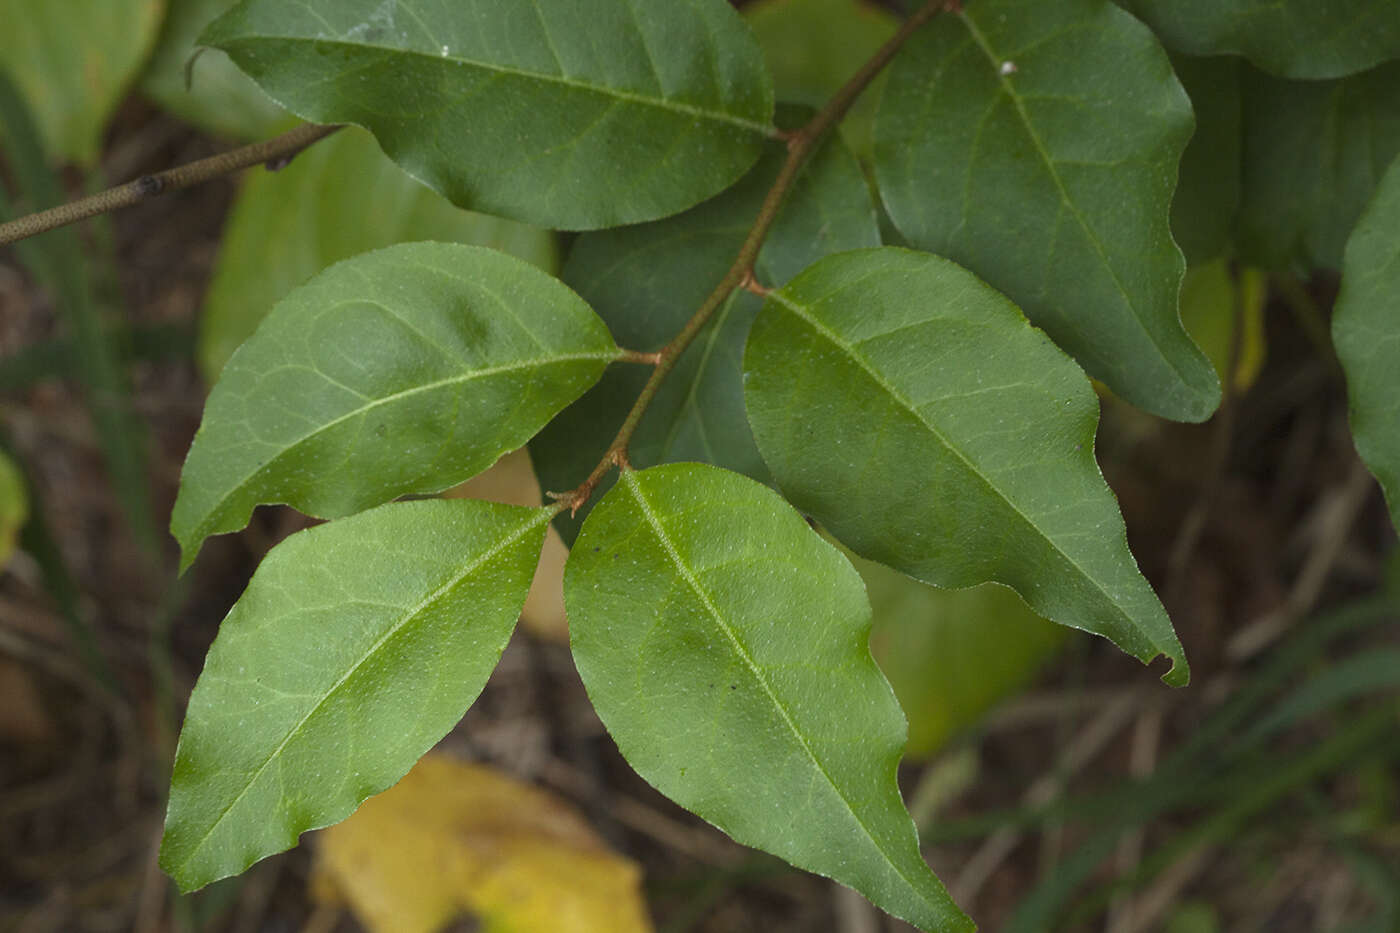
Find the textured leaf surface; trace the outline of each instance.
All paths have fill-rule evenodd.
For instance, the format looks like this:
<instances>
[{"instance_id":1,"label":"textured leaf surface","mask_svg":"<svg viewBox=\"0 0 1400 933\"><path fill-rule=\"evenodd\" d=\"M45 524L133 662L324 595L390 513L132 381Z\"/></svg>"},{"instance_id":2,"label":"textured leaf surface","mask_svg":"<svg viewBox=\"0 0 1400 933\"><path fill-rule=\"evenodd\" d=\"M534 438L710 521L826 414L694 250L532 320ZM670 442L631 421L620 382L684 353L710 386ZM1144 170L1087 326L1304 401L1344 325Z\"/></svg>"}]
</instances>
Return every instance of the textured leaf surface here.
<instances>
[{"instance_id":1,"label":"textured leaf surface","mask_svg":"<svg viewBox=\"0 0 1400 933\"><path fill-rule=\"evenodd\" d=\"M588 518L566 568L565 589L575 661L595 708L631 765L663 793L737 839L855 888L879 906L928 930L972 929L924 862L894 779L906 732L896 699L868 653L870 611L859 576L836 548L821 539L780 496L749 479L705 464L673 464L625 474Z\"/></svg>"},{"instance_id":2,"label":"textured leaf surface","mask_svg":"<svg viewBox=\"0 0 1400 933\"><path fill-rule=\"evenodd\" d=\"M603 323L568 288L527 263L484 248L420 242L391 247L338 264L288 296L232 358L211 394L185 466L171 524L188 567L205 536L243 528L256 504L281 502L315 516L334 518L407 494L436 492L469 478L530 438L546 421L593 384L617 351Z\"/></svg>"},{"instance_id":3,"label":"textured leaf surface","mask_svg":"<svg viewBox=\"0 0 1400 933\"><path fill-rule=\"evenodd\" d=\"M864 580L873 610L872 653L891 683L909 722L908 756L928 756L937 752L954 736L977 723L992 706L1026 686L1065 641L1068 630L1036 615L1009 589L992 583L956 591L931 587L877 563L856 558L852 561Z\"/></svg>"},{"instance_id":4,"label":"textured leaf surface","mask_svg":"<svg viewBox=\"0 0 1400 933\"><path fill-rule=\"evenodd\" d=\"M898 30L898 20L886 9L861 0L761 0L746 5L742 11L762 48L778 99L819 108ZM843 137L863 161L872 154L874 113L886 78L882 72L860 97L839 126Z\"/></svg>"},{"instance_id":5,"label":"textured leaf surface","mask_svg":"<svg viewBox=\"0 0 1400 933\"><path fill-rule=\"evenodd\" d=\"M556 271L557 253L554 235L538 228L460 209L411 178L382 154L368 132L351 127L299 154L290 165L275 173L255 172L245 181L225 227L219 253L203 309L197 354L205 378L212 383L236 348L249 337L279 299L329 265L366 251L413 240L453 241L491 247L525 259L552 273Z\"/></svg>"},{"instance_id":6,"label":"textured leaf surface","mask_svg":"<svg viewBox=\"0 0 1400 933\"><path fill-rule=\"evenodd\" d=\"M1389 59L1400 58L1400 6L1392 0L1180 0L1118 0L1125 7L1149 24L1170 48L1193 55L1241 54L1264 70L1286 77L1305 79L1333 78L1364 70Z\"/></svg>"},{"instance_id":7,"label":"textured leaf surface","mask_svg":"<svg viewBox=\"0 0 1400 933\"><path fill-rule=\"evenodd\" d=\"M759 48L737 15L724 0L682 0L641 4L624 0L542 0L504 5L496 0L308 0L294 5L279 0L247 0L209 28L201 41L227 51L273 98L310 121L355 123L372 129L388 155L458 205L556 228L590 229L649 220L680 211L726 188L755 162L769 133L774 100Z\"/></svg>"},{"instance_id":8,"label":"textured leaf surface","mask_svg":"<svg viewBox=\"0 0 1400 933\"><path fill-rule=\"evenodd\" d=\"M528 590L550 512L469 500L435 500L394 504L295 534L271 550L221 627L192 695L178 746L160 865L187 891L246 869L253 861L292 846L300 833L344 819L366 798L387 788L456 723L480 691L503 651Z\"/></svg>"},{"instance_id":9,"label":"textured leaf surface","mask_svg":"<svg viewBox=\"0 0 1400 933\"><path fill-rule=\"evenodd\" d=\"M0 569L13 553L19 531L28 517L28 498L24 480L17 466L4 452L0 450Z\"/></svg>"},{"instance_id":10,"label":"textured leaf surface","mask_svg":"<svg viewBox=\"0 0 1400 933\"><path fill-rule=\"evenodd\" d=\"M162 0L59 0L53 3L30 0L0 0L0 65L21 88L37 120L46 152L90 166L96 160L106 122L134 79L157 34L165 4Z\"/></svg>"},{"instance_id":11,"label":"textured leaf surface","mask_svg":"<svg viewBox=\"0 0 1400 933\"><path fill-rule=\"evenodd\" d=\"M1171 230L1190 267L1220 257L1230 249L1241 200L1242 123L1240 78L1241 64L1234 58L1207 59L1172 56L1173 68L1190 98L1195 115L1195 130L1181 158L1179 183L1172 202Z\"/></svg>"},{"instance_id":12,"label":"textured leaf surface","mask_svg":"<svg viewBox=\"0 0 1400 933\"><path fill-rule=\"evenodd\" d=\"M659 349L676 334L724 276L738 252L783 161L784 148L775 142L757 166L733 189L678 216L650 224L582 235L577 239L562 276L597 311L622 345L643 350ZM769 475L753 443L744 411L740 368L744 341L761 301L749 292L737 291L683 355L649 407L630 448L631 463L639 467L680 460L710 462L766 482ZM879 244L879 233L868 187L855 159L839 141L830 141L813 157L795 184L758 259L754 272L762 283L778 286L828 253ZM531 446L544 488L559 491L576 487L598 461L651 371L642 367L610 368L596 387L542 431ZM809 113L784 112L784 126L800 126ZM557 523L573 538L579 523L562 513Z\"/></svg>"},{"instance_id":13,"label":"textured leaf surface","mask_svg":"<svg viewBox=\"0 0 1400 933\"><path fill-rule=\"evenodd\" d=\"M1358 452L1382 485L1396 527L1400 529L1400 158L1396 159L1386 173L1373 202L1347 245L1340 292L1333 320L1334 345L1346 373L1353 434Z\"/></svg>"},{"instance_id":14,"label":"textured leaf surface","mask_svg":"<svg viewBox=\"0 0 1400 933\"><path fill-rule=\"evenodd\" d=\"M1239 236L1241 253L1248 261L1271 268L1296 266L1340 269L1345 244L1387 165L1400 150L1400 63L1392 63L1352 77L1328 82L1284 81L1245 68L1243 87L1244 136L1243 199Z\"/></svg>"},{"instance_id":15,"label":"textured leaf surface","mask_svg":"<svg viewBox=\"0 0 1400 933\"><path fill-rule=\"evenodd\" d=\"M1144 662L1163 652L1175 663L1167 682L1184 684L1189 676L1184 656L1165 612L1128 551L1122 517L1093 457L1098 401L1082 372L1002 296L957 265L938 257L893 247L829 256L771 295L753 325L744 359L746 404L756 440L780 487L795 506L813 515L854 551L934 585L958 588L993 580L1014 587L1034 610L1052 620L1103 635Z\"/></svg>"},{"instance_id":16,"label":"textured leaf surface","mask_svg":"<svg viewBox=\"0 0 1400 933\"><path fill-rule=\"evenodd\" d=\"M208 131L237 137L250 138L272 135L285 126L291 118L220 50L205 48L195 58L199 35L208 24L235 5L238 0L169 0L169 9L141 83L141 90L167 110ZM188 63L190 81L185 80Z\"/></svg>"},{"instance_id":17,"label":"textured leaf surface","mask_svg":"<svg viewBox=\"0 0 1400 933\"><path fill-rule=\"evenodd\" d=\"M1203 421L1218 404L1220 389L1208 362L1187 336L1177 315L1177 299L1184 263L1168 227L1178 162L1192 130L1191 107L1162 50L1148 30L1121 10L1095 0L980 0L960 14L939 16L911 40L894 63L876 122L876 170L882 197L893 221L911 245L946 256L966 266L1017 302L1032 321L1121 397L1151 412L1180 420Z\"/></svg>"},{"instance_id":18,"label":"textured leaf surface","mask_svg":"<svg viewBox=\"0 0 1400 933\"><path fill-rule=\"evenodd\" d=\"M313 891L331 889L372 933L437 933L466 911L490 930L562 933L646 933L652 929L642 895L640 866L612 852L577 811L560 798L488 768L429 753L392 789L371 799L346 820L324 832L317 848Z\"/></svg>"}]
</instances>

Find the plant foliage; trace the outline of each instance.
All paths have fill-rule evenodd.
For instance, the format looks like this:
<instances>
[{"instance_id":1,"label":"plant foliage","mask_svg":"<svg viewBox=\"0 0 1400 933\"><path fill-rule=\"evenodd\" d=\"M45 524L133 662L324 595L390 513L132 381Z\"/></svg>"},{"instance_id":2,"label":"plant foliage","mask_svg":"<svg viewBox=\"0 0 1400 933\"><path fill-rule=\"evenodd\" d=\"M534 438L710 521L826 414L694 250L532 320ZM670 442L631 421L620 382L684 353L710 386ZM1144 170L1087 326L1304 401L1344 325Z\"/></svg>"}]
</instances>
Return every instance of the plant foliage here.
<instances>
[{"instance_id":1,"label":"plant foliage","mask_svg":"<svg viewBox=\"0 0 1400 933\"><path fill-rule=\"evenodd\" d=\"M1103 636L1145 663L1165 655L1169 684L1187 683L1186 651L1128 547L1123 519L1094 457L1099 388L1155 416L1199 422L1252 379L1263 353L1264 274L1342 269L1334 342L1347 377L1357 446L1396 508L1400 482L1400 4L1373 1L930 0L902 22L834 0L762 0L745 20L726 0L174 0L143 86L165 105L193 114L230 102L207 126L248 136L299 119L358 125L242 193L207 314L202 358L215 382L186 462L170 525L187 569L208 536L242 529L259 503L283 503L326 521L273 547L223 624L192 697L177 751L161 864L186 891L241 871L397 783L473 703L511 636L551 522L575 542L564 572L572 650L591 701L624 756L654 787L739 840L841 882L925 930L972 929L923 859L895 777L907 730L896 695L870 654L871 606L861 574L913 588L1003 583L1046 619ZM112 97L93 96L66 121L37 59L84 54L118 88L156 35L161 3L124 0L120 31L84 30L81 54L51 41L65 4L39 5L3 43L30 42L15 74L54 152L89 162ZM525 507L434 497L528 443L551 497ZM1018 605L1016 623L986 637L1031 639L991 680L1018 682L1059 640ZM994 682L904 694L989 702ZM977 615L1016 598L1005 591L943 602ZM196 29L219 55L178 78ZM928 748L955 726L944 716L916 737ZM580 231L557 267L555 231ZM11 494L0 554L18 514Z\"/></svg>"}]
</instances>

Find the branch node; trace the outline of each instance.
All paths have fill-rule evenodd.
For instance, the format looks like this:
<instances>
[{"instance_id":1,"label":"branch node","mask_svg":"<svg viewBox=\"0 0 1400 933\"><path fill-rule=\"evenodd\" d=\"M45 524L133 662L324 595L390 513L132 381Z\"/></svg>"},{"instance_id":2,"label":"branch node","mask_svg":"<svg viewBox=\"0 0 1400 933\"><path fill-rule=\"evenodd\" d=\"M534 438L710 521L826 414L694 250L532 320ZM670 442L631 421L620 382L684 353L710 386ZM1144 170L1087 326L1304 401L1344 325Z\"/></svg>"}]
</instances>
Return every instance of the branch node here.
<instances>
[{"instance_id":1,"label":"branch node","mask_svg":"<svg viewBox=\"0 0 1400 933\"><path fill-rule=\"evenodd\" d=\"M134 183L138 192L144 197L151 197L161 194L164 190L166 186L162 178L152 175L144 175L137 179Z\"/></svg>"},{"instance_id":2,"label":"branch node","mask_svg":"<svg viewBox=\"0 0 1400 933\"><path fill-rule=\"evenodd\" d=\"M752 268L746 269L740 282L739 287L761 298L766 298L772 291L772 289L759 283L755 277Z\"/></svg>"}]
</instances>

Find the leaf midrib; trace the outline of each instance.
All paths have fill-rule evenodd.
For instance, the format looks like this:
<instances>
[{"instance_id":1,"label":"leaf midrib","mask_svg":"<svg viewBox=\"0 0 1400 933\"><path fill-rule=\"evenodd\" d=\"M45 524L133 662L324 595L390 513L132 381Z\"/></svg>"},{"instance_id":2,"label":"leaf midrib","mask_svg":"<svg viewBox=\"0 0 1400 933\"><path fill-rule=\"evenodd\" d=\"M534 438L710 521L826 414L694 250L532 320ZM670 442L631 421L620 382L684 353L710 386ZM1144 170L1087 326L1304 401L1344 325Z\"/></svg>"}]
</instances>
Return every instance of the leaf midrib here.
<instances>
[{"instance_id":1,"label":"leaf midrib","mask_svg":"<svg viewBox=\"0 0 1400 933\"><path fill-rule=\"evenodd\" d=\"M1085 236L1122 299L1131 312L1130 316L1180 382L1195 393L1193 385L1177 362L1160 343L1156 335L1148 328L1139 311L1139 307L1124 285L1115 267L1109 260L1101 239L1082 214L1076 202L1071 197L1056 167L1056 163L1038 133L1022 98L1016 91L1008 77L1000 74L1000 68L1004 60L995 51L969 14L964 12L960 16L974 42L993 68L1002 91L1012 103L1030 140L1053 182L1063 204Z\"/></svg>"},{"instance_id":2,"label":"leaf midrib","mask_svg":"<svg viewBox=\"0 0 1400 933\"><path fill-rule=\"evenodd\" d=\"M289 729L287 734L250 777L236 796L218 815L180 864L181 868L188 867L226 818L257 782L263 773L297 735L306 724L336 693L351 677L407 625L481 566L498 555L540 524L551 519L554 513L549 509L541 509L512 533L487 550L431 593L389 627L325 692L306 714Z\"/></svg>"},{"instance_id":3,"label":"leaf midrib","mask_svg":"<svg viewBox=\"0 0 1400 933\"><path fill-rule=\"evenodd\" d=\"M205 513L205 517L196 527L202 530L216 524L224 506L252 480L278 460L305 443L339 424L377 408L415 395L469 382L480 378L533 368L542 368L554 364L589 360L598 361L615 361L619 355L615 352L565 354L546 358L528 360L476 370L406 389L371 401L348 411L320 425L282 447L276 454L234 483Z\"/></svg>"},{"instance_id":4,"label":"leaf midrib","mask_svg":"<svg viewBox=\"0 0 1400 933\"><path fill-rule=\"evenodd\" d=\"M415 56L441 63L449 63L476 68L494 74L543 82L691 117L734 126L767 138L776 138L777 129L773 126L731 114L677 101L666 97L651 97L635 92L575 80L562 75L555 75L466 58L451 54L446 56L415 48L349 41L342 38L314 38L297 35L273 35L249 32L232 39L230 44L246 41L251 38L318 45L329 45Z\"/></svg>"},{"instance_id":5,"label":"leaf midrib","mask_svg":"<svg viewBox=\"0 0 1400 933\"><path fill-rule=\"evenodd\" d=\"M1042 540L1065 560L1104 597L1110 607L1131 627L1142 633L1157 651L1171 656L1121 608L1095 576L1088 573L1082 566L1042 529L957 446L920 412L910 399L891 383L849 343L779 291L774 291L768 296L805 322L815 331L848 356L882 388L901 407L927 428L932 435L994 496L1008 507Z\"/></svg>"},{"instance_id":6,"label":"leaf midrib","mask_svg":"<svg viewBox=\"0 0 1400 933\"><path fill-rule=\"evenodd\" d=\"M885 861L924 904L939 912L944 909L942 905L925 897L918 883L884 851L879 839L857 812L850 800L827 770L793 720L786 707L775 693L752 656L716 607L706 591L682 559L677 548L652 508L636 477L635 471L624 470L622 476L650 527L677 571L690 587L764 692L799 745Z\"/></svg>"}]
</instances>

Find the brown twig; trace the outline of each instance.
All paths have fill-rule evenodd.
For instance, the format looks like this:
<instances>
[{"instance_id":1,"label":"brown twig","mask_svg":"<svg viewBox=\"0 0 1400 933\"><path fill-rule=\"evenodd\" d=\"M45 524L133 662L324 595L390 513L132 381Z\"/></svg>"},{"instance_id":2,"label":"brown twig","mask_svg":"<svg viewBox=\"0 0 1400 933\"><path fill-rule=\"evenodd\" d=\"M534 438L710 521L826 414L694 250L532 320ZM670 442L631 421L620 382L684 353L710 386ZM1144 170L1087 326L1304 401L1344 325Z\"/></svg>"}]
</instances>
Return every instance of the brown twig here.
<instances>
[{"instance_id":1,"label":"brown twig","mask_svg":"<svg viewBox=\"0 0 1400 933\"><path fill-rule=\"evenodd\" d=\"M896 34L879 49L801 129L780 134L787 144L788 154L728 272L679 333L659 353L654 369L609 447L590 475L571 493L553 494L561 504L575 512L589 499L597 485L613 467L628 468L627 450L631 439L660 386L677 361L716 312L736 289L756 285L753 275L754 264L786 198L805 163L829 131L844 117L856 100L905 43L917 30L942 11L961 9L955 0L930 0L906 20Z\"/></svg>"},{"instance_id":2,"label":"brown twig","mask_svg":"<svg viewBox=\"0 0 1400 933\"><path fill-rule=\"evenodd\" d=\"M144 175L132 181L75 201L0 224L0 246L8 244L98 215L138 204L165 193L190 187L258 164L281 165L306 147L340 129L338 125L305 124L278 137L153 174Z\"/></svg>"}]
</instances>

